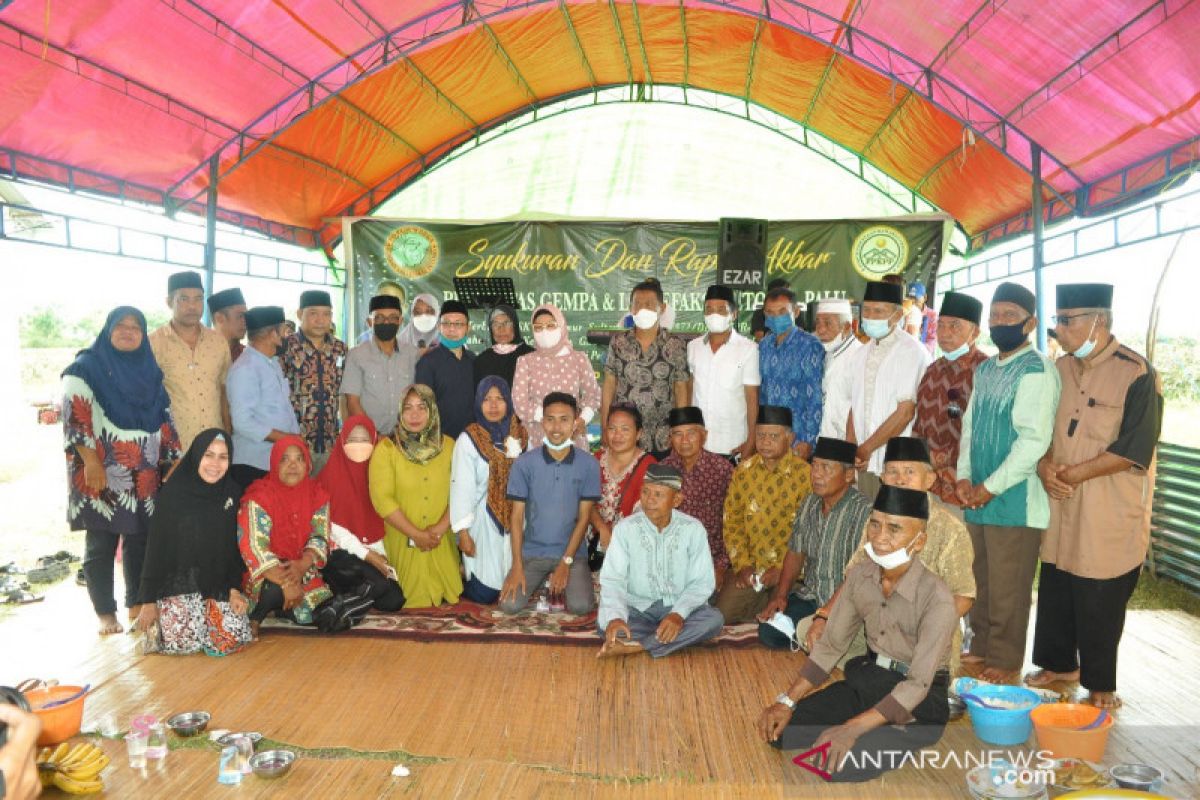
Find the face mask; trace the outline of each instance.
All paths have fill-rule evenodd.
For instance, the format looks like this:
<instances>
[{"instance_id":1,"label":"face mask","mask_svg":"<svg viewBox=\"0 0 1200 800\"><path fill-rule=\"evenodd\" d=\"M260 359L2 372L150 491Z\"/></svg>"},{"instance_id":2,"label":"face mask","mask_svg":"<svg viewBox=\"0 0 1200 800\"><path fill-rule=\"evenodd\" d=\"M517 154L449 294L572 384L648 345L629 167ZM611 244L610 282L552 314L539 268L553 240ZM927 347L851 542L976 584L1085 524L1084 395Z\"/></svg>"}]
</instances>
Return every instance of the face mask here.
<instances>
[{"instance_id":1,"label":"face mask","mask_svg":"<svg viewBox=\"0 0 1200 800\"><path fill-rule=\"evenodd\" d=\"M374 335L380 340L385 342L394 340L399 332L400 325L392 323L378 323L373 326Z\"/></svg>"},{"instance_id":2,"label":"face mask","mask_svg":"<svg viewBox=\"0 0 1200 800\"><path fill-rule=\"evenodd\" d=\"M450 339L443 334L439 334L439 339L443 347L450 349L456 349L462 347L466 342L468 337L464 336L458 339Z\"/></svg>"},{"instance_id":3,"label":"face mask","mask_svg":"<svg viewBox=\"0 0 1200 800\"><path fill-rule=\"evenodd\" d=\"M885 319L863 319L861 325L863 332L871 338L877 340L883 338L889 334L891 330L891 325L889 320Z\"/></svg>"},{"instance_id":4,"label":"face mask","mask_svg":"<svg viewBox=\"0 0 1200 800\"><path fill-rule=\"evenodd\" d=\"M704 320L706 327L710 333L717 334L724 333L730 329L732 322L731 318L727 315L723 314L710 314L704 316Z\"/></svg>"},{"instance_id":5,"label":"face mask","mask_svg":"<svg viewBox=\"0 0 1200 800\"><path fill-rule=\"evenodd\" d=\"M543 439L543 445L553 452L560 452L567 449L573 445L572 441L569 437L560 444L558 445L553 444L548 438Z\"/></svg>"},{"instance_id":6,"label":"face mask","mask_svg":"<svg viewBox=\"0 0 1200 800\"><path fill-rule=\"evenodd\" d=\"M765 317L765 322L767 327L770 332L776 335L781 335L786 333L794 326L794 321L790 314L784 314L780 315L770 316Z\"/></svg>"},{"instance_id":7,"label":"face mask","mask_svg":"<svg viewBox=\"0 0 1200 800\"><path fill-rule=\"evenodd\" d=\"M1008 325L990 326L989 331L993 342L1001 352L1010 352L1017 349L1025 343L1028 335L1021 330L1030 317L1028 317L1019 323Z\"/></svg>"},{"instance_id":8,"label":"face mask","mask_svg":"<svg viewBox=\"0 0 1200 800\"><path fill-rule=\"evenodd\" d=\"M657 324L659 317L658 312L650 309L641 309L632 316L636 327L642 330L646 330L652 328Z\"/></svg>"},{"instance_id":9,"label":"face mask","mask_svg":"<svg viewBox=\"0 0 1200 800\"><path fill-rule=\"evenodd\" d=\"M1080 359L1086 359L1094 351L1096 343L1091 337L1094 331L1096 319L1094 316L1092 325L1089 331L1087 340L1071 354Z\"/></svg>"},{"instance_id":10,"label":"face mask","mask_svg":"<svg viewBox=\"0 0 1200 800\"><path fill-rule=\"evenodd\" d=\"M796 630L797 626L795 622L783 612L779 611L774 614L766 623L777 630L788 639L790 648L793 653L797 652L801 649L801 645L796 636Z\"/></svg>"},{"instance_id":11,"label":"face mask","mask_svg":"<svg viewBox=\"0 0 1200 800\"><path fill-rule=\"evenodd\" d=\"M534 338L537 346L542 349L550 349L556 347L561 340L561 330L557 328L534 332Z\"/></svg>"},{"instance_id":12,"label":"face mask","mask_svg":"<svg viewBox=\"0 0 1200 800\"><path fill-rule=\"evenodd\" d=\"M824 348L827 353L832 352L844 342L844 334L839 333L834 339L828 342L822 342Z\"/></svg>"},{"instance_id":13,"label":"face mask","mask_svg":"<svg viewBox=\"0 0 1200 800\"><path fill-rule=\"evenodd\" d=\"M437 316L430 314L421 314L413 316L412 323L415 329L422 333L428 333L433 330L437 323Z\"/></svg>"},{"instance_id":14,"label":"face mask","mask_svg":"<svg viewBox=\"0 0 1200 800\"><path fill-rule=\"evenodd\" d=\"M344 445L344 449L348 458L355 463L363 463L369 459L373 451L374 445L369 442L349 442Z\"/></svg>"},{"instance_id":15,"label":"face mask","mask_svg":"<svg viewBox=\"0 0 1200 800\"><path fill-rule=\"evenodd\" d=\"M949 362L955 361L967 353L970 348L970 342L964 344L952 351L943 353L944 358Z\"/></svg>"},{"instance_id":16,"label":"face mask","mask_svg":"<svg viewBox=\"0 0 1200 800\"><path fill-rule=\"evenodd\" d=\"M883 556L878 555L874 550L871 543L867 542L865 546L865 551L871 560L885 570L889 570L897 568L907 563L912 559L906 547Z\"/></svg>"}]
</instances>

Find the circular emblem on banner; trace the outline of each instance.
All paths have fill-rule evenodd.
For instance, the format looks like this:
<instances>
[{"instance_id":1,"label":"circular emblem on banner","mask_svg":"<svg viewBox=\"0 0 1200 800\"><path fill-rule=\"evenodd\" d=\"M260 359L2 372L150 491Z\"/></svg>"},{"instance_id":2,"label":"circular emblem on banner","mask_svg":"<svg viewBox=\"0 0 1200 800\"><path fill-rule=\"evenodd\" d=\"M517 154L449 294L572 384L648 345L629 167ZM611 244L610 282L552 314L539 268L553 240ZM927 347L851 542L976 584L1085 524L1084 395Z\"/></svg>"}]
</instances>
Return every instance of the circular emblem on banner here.
<instances>
[{"instance_id":1,"label":"circular emblem on banner","mask_svg":"<svg viewBox=\"0 0 1200 800\"><path fill-rule=\"evenodd\" d=\"M384 251L387 262L392 270L403 277L413 280L426 276L434 270L438 259L439 249L436 239L429 231L416 226L404 226L394 230L388 237L385 243Z\"/></svg>"},{"instance_id":2,"label":"circular emblem on banner","mask_svg":"<svg viewBox=\"0 0 1200 800\"><path fill-rule=\"evenodd\" d=\"M858 273L868 280L878 280L886 275L903 269L907 262L909 253L909 246L906 238L898 229L885 225L877 225L868 228L858 235L854 241L851 249L853 265Z\"/></svg>"}]
</instances>

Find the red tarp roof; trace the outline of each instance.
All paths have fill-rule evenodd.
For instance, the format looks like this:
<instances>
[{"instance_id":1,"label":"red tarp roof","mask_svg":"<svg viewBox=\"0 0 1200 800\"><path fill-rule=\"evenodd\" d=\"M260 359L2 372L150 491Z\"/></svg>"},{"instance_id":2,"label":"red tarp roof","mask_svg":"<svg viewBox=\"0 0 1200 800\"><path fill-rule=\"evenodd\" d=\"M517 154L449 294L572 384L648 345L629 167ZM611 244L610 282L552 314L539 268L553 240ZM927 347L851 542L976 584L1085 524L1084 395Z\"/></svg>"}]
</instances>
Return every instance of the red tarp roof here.
<instances>
[{"instance_id":1,"label":"red tarp roof","mask_svg":"<svg viewBox=\"0 0 1200 800\"><path fill-rule=\"evenodd\" d=\"M511 116L598 87L638 84L696 87L745 99L804 125L856 152L957 219L977 247L1029 228L1032 150L1042 148L1048 220L1100 211L1140 197L1200 160L1200 1L972 0L961 2L922 0L711 0L464 2L366 0L35 0L0 2L0 171L177 206L203 202L212 155L219 159L219 203L224 218L309 244L330 242L339 232L334 216L366 213L455 147Z\"/></svg>"}]
</instances>

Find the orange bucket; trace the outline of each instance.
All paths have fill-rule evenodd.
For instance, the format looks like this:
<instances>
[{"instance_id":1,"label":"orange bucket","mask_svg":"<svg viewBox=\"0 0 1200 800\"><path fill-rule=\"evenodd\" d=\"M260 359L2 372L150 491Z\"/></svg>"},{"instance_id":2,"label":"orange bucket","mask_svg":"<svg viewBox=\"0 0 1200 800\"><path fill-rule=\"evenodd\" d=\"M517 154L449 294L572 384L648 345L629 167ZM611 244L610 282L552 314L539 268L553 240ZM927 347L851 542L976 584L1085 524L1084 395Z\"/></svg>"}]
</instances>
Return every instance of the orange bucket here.
<instances>
[{"instance_id":1,"label":"orange bucket","mask_svg":"<svg viewBox=\"0 0 1200 800\"><path fill-rule=\"evenodd\" d=\"M42 722L42 731L37 741L37 746L42 747L59 744L80 733L86 693L68 703L43 711L41 707L57 700L64 699L80 692L85 687L79 686L64 686L60 685L45 689L36 689L24 693L32 711Z\"/></svg>"},{"instance_id":2,"label":"orange bucket","mask_svg":"<svg viewBox=\"0 0 1200 800\"><path fill-rule=\"evenodd\" d=\"M1047 703L1037 707L1029 714L1036 732L1039 749L1049 751L1055 758L1074 758L1094 762L1102 762L1109 732L1114 722L1112 715L1094 729L1078 730L1095 721L1102 711L1093 705L1068 703Z\"/></svg>"}]
</instances>

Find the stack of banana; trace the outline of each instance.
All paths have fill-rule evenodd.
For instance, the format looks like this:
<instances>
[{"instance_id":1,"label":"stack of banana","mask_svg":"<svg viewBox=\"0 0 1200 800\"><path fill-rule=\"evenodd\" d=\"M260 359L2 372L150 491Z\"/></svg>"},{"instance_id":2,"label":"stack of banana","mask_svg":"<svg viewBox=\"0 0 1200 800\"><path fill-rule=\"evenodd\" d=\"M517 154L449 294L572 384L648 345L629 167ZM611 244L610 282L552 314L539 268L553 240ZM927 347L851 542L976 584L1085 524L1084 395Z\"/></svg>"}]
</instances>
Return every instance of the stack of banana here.
<instances>
[{"instance_id":1,"label":"stack of banana","mask_svg":"<svg viewBox=\"0 0 1200 800\"><path fill-rule=\"evenodd\" d=\"M72 746L68 743L63 743L54 748L43 748L36 757L42 787L54 786L70 794L78 795L93 794L103 791L105 785L99 775L110 762L110 758L96 745L89 743L78 743Z\"/></svg>"}]
</instances>

